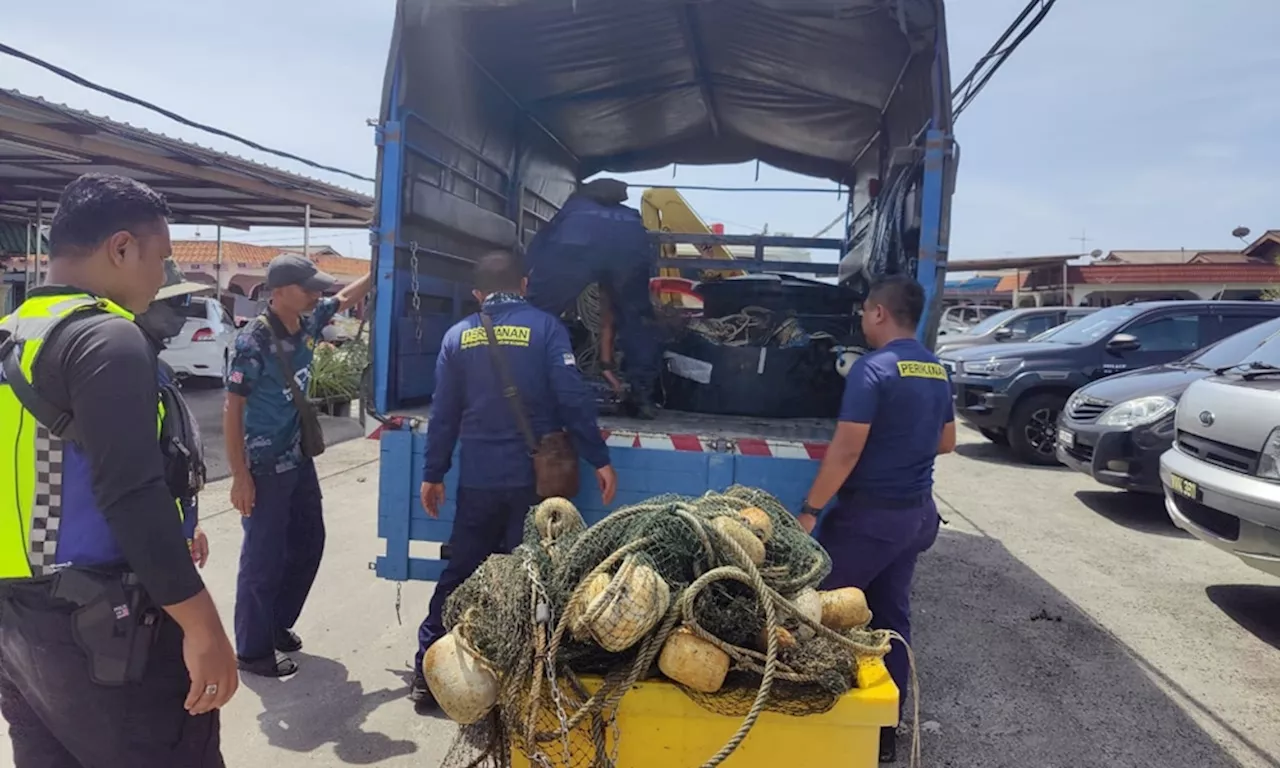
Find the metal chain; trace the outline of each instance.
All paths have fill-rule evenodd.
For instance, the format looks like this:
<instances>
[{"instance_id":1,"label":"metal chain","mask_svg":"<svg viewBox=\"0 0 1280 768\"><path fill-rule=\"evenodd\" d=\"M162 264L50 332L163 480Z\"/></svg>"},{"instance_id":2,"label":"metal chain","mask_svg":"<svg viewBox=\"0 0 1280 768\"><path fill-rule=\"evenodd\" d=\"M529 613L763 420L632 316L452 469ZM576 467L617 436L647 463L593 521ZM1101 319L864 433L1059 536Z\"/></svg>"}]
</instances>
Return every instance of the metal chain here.
<instances>
[{"instance_id":1,"label":"metal chain","mask_svg":"<svg viewBox=\"0 0 1280 768\"><path fill-rule=\"evenodd\" d=\"M571 764L570 728L568 726L568 718L555 668L554 659L547 659L544 668L551 697L562 735L562 744L565 763ZM530 557L526 557L523 562L533 590L533 594L538 596L535 602L535 625L535 631L544 631L545 627L555 626L549 599L536 565ZM546 763L549 768L550 760L536 744L528 744L529 751L539 765ZM531 713L535 718L537 713Z\"/></svg>"},{"instance_id":2,"label":"metal chain","mask_svg":"<svg viewBox=\"0 0 1280 768\"><path fill-rule=\"evenodd\" d=\"M409 243L410 255L412 303L415 320L415 339L420 347L421 346L423 330L423 321L421 307L421 298L419 278L419 262L418 255L419 247L415 240Z\"/></svg>"}]
</instances>

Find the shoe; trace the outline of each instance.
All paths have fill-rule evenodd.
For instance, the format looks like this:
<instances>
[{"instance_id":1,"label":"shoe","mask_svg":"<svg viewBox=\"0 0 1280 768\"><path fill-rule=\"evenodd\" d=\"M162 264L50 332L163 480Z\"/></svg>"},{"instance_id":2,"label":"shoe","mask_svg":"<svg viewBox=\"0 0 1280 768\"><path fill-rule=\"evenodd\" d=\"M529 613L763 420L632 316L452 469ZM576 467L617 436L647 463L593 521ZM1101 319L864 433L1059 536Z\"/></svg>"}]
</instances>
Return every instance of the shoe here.
<instances>
[{"instance_id":1,"label":"shoe","mask_svg":"<svg viewBox=\"0 0 1280 768\"><path fill-rule=\"evenodd\" d=\"M896 740L897 732L895 727L882 727L880 730L879 759L879 763L891 763L896 762Z\"/></svg>"},{"instance_id":2,"label":"shoe","mask_svg":"<svg viewBox=\"0 0 1280 768\"><path fill-rule=\"evenodd\" d=\"M300 637L290 629L278 631L275 640L275 649L280 652L289 653L296 652L302 649L303 643Z\"/></svg>"},{"instance_id":3,"label":"shoe","mask_svg":"<svg viewBox=\"0 0 1280 768\"><path fill-rule=\"evenodd\" d=\"M656 417L656 407L651 396L646 392L634 391L631 401L631 408L636 419L645 420L654 420Z\"/></svg>"},{"instance_id":4,"label":"shoe","mask_svg":"<svg viewBox=\"0 0 1280 768\"><path fill-rule=\"evenodd\" d=\"M277 651L273 655L256 659L245 659L237 656L237 666L241 670L258 676L272 678L281 678L290 676L298 672L298 664L286 655Z\"/></svg>"},{"instance_id":5,"label":"shoe","mask_svg":"<svg viewBox=\"0 0 1280 768\"><path fill-rule=\"evenodd\" d=\"M420 714L425 714L435 710L438 706L421 671L416 671L410 687L409 698L415 705L415 711Z\"/></svg>"}]
</instances>

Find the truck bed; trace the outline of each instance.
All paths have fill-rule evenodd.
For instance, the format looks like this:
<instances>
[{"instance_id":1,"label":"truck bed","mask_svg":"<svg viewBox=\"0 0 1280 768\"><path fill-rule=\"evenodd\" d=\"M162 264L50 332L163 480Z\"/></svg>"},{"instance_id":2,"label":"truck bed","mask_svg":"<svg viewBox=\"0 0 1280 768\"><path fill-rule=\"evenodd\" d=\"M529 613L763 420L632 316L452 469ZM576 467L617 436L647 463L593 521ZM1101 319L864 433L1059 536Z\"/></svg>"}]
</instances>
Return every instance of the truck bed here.
<instances>
[{"instance_id":1,"label":"truck bed","mask_svg":"<svg viewBox=\"0 0 1280 768\"><path fill-rule=\"evenodd\" d=\"M779 419L701 414L660 409L655 420L642 420L613 416L603 416L599 419L602 430L610 432L665 435L692 435L705 439L722 439L729 440L750 439L804 443L825 443L829 441L835 427L836 419ZM416 408L396 411L389 415L408 418L425 422L430 407L425 405Z\"/></svg>"}]
</instances>

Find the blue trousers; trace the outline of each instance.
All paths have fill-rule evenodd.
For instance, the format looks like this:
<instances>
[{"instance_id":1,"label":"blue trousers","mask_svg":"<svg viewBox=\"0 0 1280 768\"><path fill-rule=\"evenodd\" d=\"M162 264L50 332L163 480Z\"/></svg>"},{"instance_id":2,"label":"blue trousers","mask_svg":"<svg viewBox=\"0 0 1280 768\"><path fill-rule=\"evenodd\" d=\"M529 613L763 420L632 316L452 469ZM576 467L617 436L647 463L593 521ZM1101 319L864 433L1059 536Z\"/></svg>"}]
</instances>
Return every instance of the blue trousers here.
<instances>
[{"instance_id":1,"label":"blue trousers","mask_svg":"<svg viewBox=\"0 0 1280 768\"><path fill-rule=\"evenodd\" d=\"M500 489L463 488L458 489L454 523L448 544L450 557L432 595L428 615L419 627L419 647L415 660L414 670L421 670L423 656L432 643L444 636L443 613L446 600L491 555L510 552L522 542L524 523L530 509L541 501L534 488Z\"/></svg>"},{"instance_id":2,"label":"blue trousers","mask_svg":"<svg viewBox=\"0 0 1280 768\"><path fill-rule=\"evenodd\" d=\"M863 590L872 614L871 627L896 631L910 643L910 599L912 579L918 556L933 545L939 529L939 517L931 494L925 493L914 499L897 500L879 499L855 495L842 497L823 520L817 539L832 557L832 572L822 584L822 590L857 586ZM900 712L909 691L910 669L907 653L896 641L886 659L886 666L900 692Z\"/></svg>"},{"instance_id":3,"label":"blue trousers","mask_svg":"<svg viewBox=\"0 0 1280 768\"><path fill-rule=\"evenodd\" d=\"M298 468L279 474L254 474L255 500L252 514L242 520L244 535L240 557L235 608L235 632L238 657L249 660L273 656L277 634L292 628L300 614L319 569L325 542L321 489L313 460L305 459Z\"/></svg>"}]
</instances>

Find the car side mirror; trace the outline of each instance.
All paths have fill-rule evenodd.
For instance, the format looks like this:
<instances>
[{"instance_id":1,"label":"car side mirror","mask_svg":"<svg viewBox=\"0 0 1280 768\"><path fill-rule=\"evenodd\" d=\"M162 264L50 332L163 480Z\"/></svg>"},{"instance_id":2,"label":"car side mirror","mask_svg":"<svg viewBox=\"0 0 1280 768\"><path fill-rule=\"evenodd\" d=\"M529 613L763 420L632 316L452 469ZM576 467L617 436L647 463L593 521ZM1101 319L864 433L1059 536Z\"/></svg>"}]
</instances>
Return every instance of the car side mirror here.
<instances>
[{"instance_id":1,"label":"car side mirror","mask_svg":"<svg viewBox=\"0 0 1280 768\"><path fill-rule=\"evenodd\" d=\"M1106 349L1112 352L1120 352L1135 351L1141 348L1141 343L1134 335L1125 333L1117 333L1107 342Z\"/></svg>"},{"instance_id":2,"label":"car side mirror","mask_svg":"<svg viewBox=\"0 0 1280 768\"><path fill-rule=\"evenodd\" d=\"M1014 334L1013 329L1008 327L1003 327L996 330L993 337L998 341L1006 341L1012 338Z\"/></svg>"}]
</instances>

